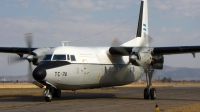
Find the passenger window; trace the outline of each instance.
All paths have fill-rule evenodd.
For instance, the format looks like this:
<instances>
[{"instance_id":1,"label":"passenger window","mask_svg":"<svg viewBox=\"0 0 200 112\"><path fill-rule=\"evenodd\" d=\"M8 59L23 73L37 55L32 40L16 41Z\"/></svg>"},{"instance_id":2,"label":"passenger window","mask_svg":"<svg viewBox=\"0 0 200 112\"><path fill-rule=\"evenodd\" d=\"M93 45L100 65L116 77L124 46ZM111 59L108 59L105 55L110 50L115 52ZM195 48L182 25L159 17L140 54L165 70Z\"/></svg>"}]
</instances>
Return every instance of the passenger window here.
<instances>
[{"instance_id":1,"label":"passenger window","mask_svg":"<svg viewBox=\"0 0 200 112\"><path fill-rule=\"evenodd\" d=\"M71 59L71 61L76 61L75 56L74 55L70 55Z\"/></svg>"},{"instance_id":2,"label":"passenger window","mask_svg":"<svg viewBox=\"0 0 200 112\"><path fill-rule=\"evenodd\" d=\"M54 55L53 60L66 60L66 55Z\"/></svg>"},{"instance_id":3,"label":"passenger window","mask_svg":"<svg viewBox=\"0 0 200 112\"><path fill-rule=\"evenodd\" d=\"M46 60L51 60L52 55L45 55L43 59L43 60L48 61Z\"/></svg>"}]
</instances>

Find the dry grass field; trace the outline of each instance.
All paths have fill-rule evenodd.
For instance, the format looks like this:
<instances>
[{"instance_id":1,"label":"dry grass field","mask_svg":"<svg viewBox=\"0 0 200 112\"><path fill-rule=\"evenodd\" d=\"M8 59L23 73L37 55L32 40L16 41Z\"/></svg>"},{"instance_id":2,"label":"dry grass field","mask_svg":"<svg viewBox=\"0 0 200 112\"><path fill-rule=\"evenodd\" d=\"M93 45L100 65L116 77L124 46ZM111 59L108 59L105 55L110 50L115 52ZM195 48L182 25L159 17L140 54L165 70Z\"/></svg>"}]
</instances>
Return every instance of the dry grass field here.
<instances>
[{"instance_id":1,"label":"dry grass field","mask_svg":"<svg viewBox=\"0 0 200 112\"><path fill-rule=\"evenodd\" d=\"M0 83L0 88L38 88L38 87L31 83Z\"/></svg>"},{"instance_id":2,"label":"dry grass field","mask_svg":"<svg viewBox=\"0 0 200 112\"><path fill-rule=\"evenodd\" d=\"M177 107L164 111L165 112L199 112L200 110L200 103L195 103L197 104L192 104L183 106Z\"/></svg>"}]
</instances>

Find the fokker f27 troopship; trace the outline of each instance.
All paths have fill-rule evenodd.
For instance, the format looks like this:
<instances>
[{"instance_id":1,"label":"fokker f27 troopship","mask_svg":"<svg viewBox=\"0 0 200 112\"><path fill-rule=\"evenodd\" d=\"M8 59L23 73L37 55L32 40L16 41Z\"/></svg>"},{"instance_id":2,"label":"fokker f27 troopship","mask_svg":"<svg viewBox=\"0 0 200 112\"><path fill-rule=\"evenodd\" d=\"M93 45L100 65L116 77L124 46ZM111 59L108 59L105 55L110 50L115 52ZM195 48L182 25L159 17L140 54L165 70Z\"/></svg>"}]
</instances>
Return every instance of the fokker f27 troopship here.
<instances>
[{"instance_id":1,"label":"fokker f27 troopship","mask_svg":"<svg viewBox=\"0 0 200 112\"><path fill-rule=\"evenodd\" d=\"M155 69L163 69L164 57L163 55L167 55L189 53L193 54L194 57L196 52L200 52L200 46L186 46L164 47L149 47L149 42L151 39L148 34L149 30L148 27L148 5L147 0L142 0L141 3L138 24L136 38L133 39L119 46L105 47L90 47L62 46L53 48L49 47L39 48L31 48L31 40L27 38L28 48L14 47L0 47L0 52L7 53L15 53L19 55L21 59L27 59L30 64L37 66L31 74L35 80L34 83L39 86L43 85L47 87L42 94L47 102L51 101L53 97L59 98L61 95L61 90L73 90L99 88L104 87L119 86L129 84L140 79L144 73L146 76L147 85L144 89L144 99L156 99L156 89L152 87L152 79L153 73ZM27 56L23 55L27 54Z\"/></svg>"}]
</instances>

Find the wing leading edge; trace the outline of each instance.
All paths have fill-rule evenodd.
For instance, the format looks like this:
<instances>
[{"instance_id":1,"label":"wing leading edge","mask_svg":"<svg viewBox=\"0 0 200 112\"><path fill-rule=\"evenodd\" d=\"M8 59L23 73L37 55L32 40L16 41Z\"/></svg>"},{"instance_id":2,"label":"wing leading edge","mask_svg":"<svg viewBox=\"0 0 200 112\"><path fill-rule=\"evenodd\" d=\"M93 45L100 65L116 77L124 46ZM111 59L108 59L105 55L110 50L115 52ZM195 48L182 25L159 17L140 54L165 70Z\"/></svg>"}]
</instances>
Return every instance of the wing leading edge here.
<instances>
[{"instance_id":1,"label":"wing leading edge","mask_svg":"<svg viewBox=\"0 0 200 112\"><path fill-rule=\"evenodd\" d=\"M178 47L155 47L153 50L153 54L160 54L164 55L177 54L193 53L195 53L200 52L200 46L180 46Z\"/></svg>"},{"instance_id":2,"label":"wing leading edge","mask_svg":"<svg viewBox=\"0 0 200 112\"><path fill-rule=\"evenodd\" d=\"M29 54L29 48L15 47L0 47L0 52L6 53L10 53L23 54ZM31 52L32 51L36 49L38 48L30 48Z\"/></svg>"},{"instance_id":3,"label":"wing leading edge","mask_svg":"<svg viewBox=\"0 0 200 112\"><path fill-rule=\"evenodd\" d=\"M197 53L200 52L200 46L176 46L172 47L156 47L152 48L153 50L152 49L152 54L156 55L160 54L164 55L179 54L193 53ZM131 50L135 47L110 47L109 52L112 55L120 55L124 56L131 55L129 54L133 51Z\"/></svg>"}]
</instances>

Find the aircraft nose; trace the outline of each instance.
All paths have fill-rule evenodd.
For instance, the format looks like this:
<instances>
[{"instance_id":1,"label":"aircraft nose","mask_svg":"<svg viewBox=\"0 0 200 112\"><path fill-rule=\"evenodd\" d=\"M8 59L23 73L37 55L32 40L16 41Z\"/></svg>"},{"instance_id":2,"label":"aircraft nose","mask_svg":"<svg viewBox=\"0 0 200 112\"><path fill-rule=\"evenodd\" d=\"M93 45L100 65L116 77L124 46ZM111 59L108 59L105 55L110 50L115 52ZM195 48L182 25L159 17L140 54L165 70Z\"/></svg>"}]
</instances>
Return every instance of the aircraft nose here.
<instances>
[{"instance_id":1,"label":"aircraft nose","mask_svg":"<svg viewBox=\"0 0 200 112\"><path fill-rule=\"evenodd\" d=\"M34 79L39 81L43 80L46 76L47 73L46 72L45 68L44 68L40 66L39 66L35 68L32 74Z\"/></svg>"}]
</instances>

